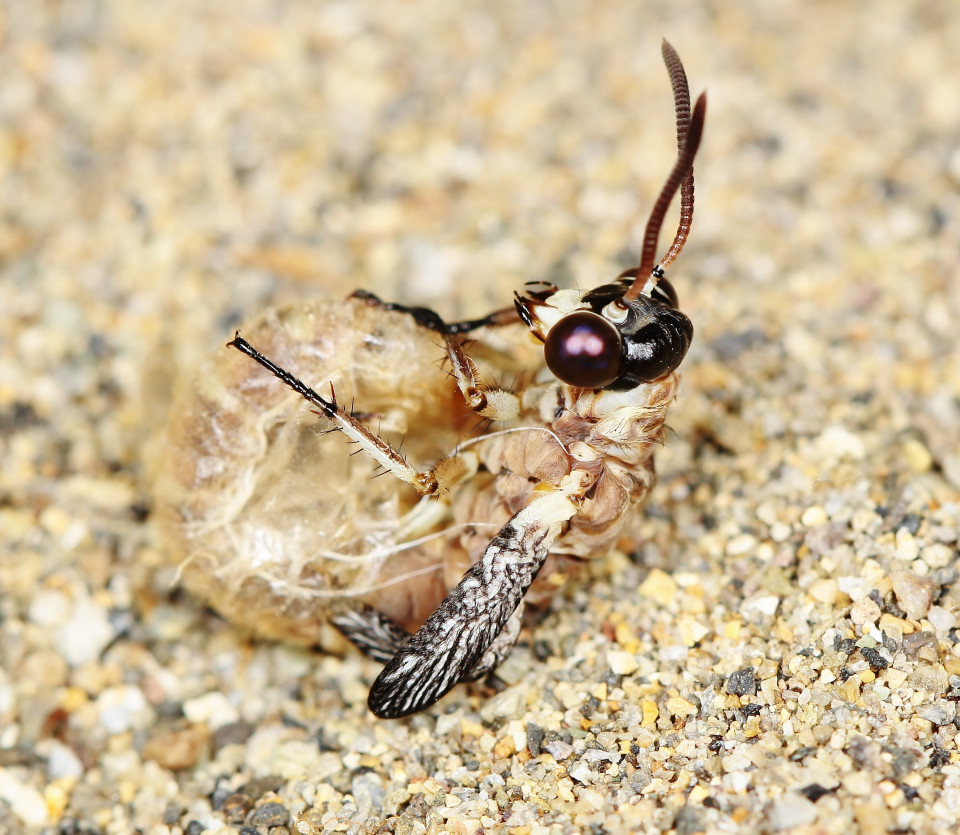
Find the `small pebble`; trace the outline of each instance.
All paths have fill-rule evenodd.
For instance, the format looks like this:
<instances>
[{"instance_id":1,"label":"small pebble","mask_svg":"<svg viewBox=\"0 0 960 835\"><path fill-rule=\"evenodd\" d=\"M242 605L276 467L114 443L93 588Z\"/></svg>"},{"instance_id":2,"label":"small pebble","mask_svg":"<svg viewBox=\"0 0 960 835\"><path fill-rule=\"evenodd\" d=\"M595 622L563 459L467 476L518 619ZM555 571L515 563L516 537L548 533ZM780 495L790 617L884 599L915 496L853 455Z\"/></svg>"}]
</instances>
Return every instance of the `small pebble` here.
<instances>
[{"instance_id":1,"label":"small pebble","mask_svg":"<svg viewBox=\"0 0 960 835\"><path fill-rule=\"evenodd\" d=\"M883 676L890 687L895 689L901 686L907 678L907 673L904 671L891 668L884 671Z\"/></svg>"},{"instance_id":2,"label":"small pebble","mask_svg":"<svg viewBox=\"0 0 960 835\"><path fill-rule=\"evenodd\" d=\"M725 687L727 693L734 695L755 695L757 691L757 680L755 674L755 667L748 666L730 675L727 679Z\"/></svg>"},{"instance_id":3,"label":"small pebble","mask_svg":"<svg viewBox=\"0 0 960 835\"><path fill-rule=\"evenodd\" d=\"M862 577L850 576L842 576L837 578L837 582L840 590L853 600L857 600L868 594L870 590L870 583Z\"/></svg>"},{"instance_id":4,"label":"small pebble","mask_svg":"<svg viewBox=\"0 0 960 835\"><path fill-rule=\"evenodd\" d=\"M898 603L911 620L920 620L926 616L931 606L935 589L934 583L928 579L919 577L915 574L905 571L894 571L890 575L893 591Z\"/></svg>"},{"instance_id":5,"label":"small pebble","mask_svg":"<svg viewBox=\"0 0 960 835\"><path fill-rule=\"evenodd\" d=\"M862 460L866 455L866 447L861 437L842 426L837 425L829 427L823 431L817 440L817 444L824 455L834 458L841 458L845 457L855 460Z\"/></svg>"},{"instance_id":6,"label":"small pebble","mask_svg":"<svg viewBox=\"0 0 960 835\"><path fill-rule=\"evenodd\" d=\"M544 745L544 749L558 762L562 762L571 756L574 750L571 745L561 740L550 740Z\"/></svg>"},{"instance_id":7,"label":"small pebble","mask_svg":"<svg viewBox=\"0 0 960 835\"><path fill-rule=\"evenodd\" d=\"M212 738L214 753L229 745L238 745L243 743L250 737L252 730L249 724L242 721L238 721L227 724L221 725L214 730Z\"/></svg>"},{"instance_id":8,"label":"small pebble","mask_svg":"<svg viewBox=\"0 0 960 835\"><path fill-rule=\"evenodd\" d=\"M736 556L748 553L754 550L757 546L757 538L750 534L739 534L728 541L726 548L726 554L729 556Z\"/></svg>"},{"instance_id":9,"label":"small pebble","mask_svg":"<svg viewBox=\"0 0 960 835\"><path fill-rule=\"evenodd\" d=\"M528 749L534 758L539 755L545 737L545 733L543 728L533 723L527 723L526 728L526 736Z\"/></svg>"},{"instance_id":10,"label":"small pebble","mask_svg":"<svg viewBox=\"0 0 960 835\"><path fill-rule=\"evenodd\" d=\"M854 602L851 607L850 614L851 621L856 625L861 626L874 623L879 619L882 613L880 608L872 598L865 596Z\"/></svg>"},{"instance_id":11,"label":"small pebble","mask_svg":"<svg viewBox=\"0 0 960 835\"><path fill-rule=\"evenodd\" d=\"M674 717L678 717L695 716L698 712L697 706L688 700L681 697L672 697L667 699L666 704L667 712Z\"/></svg>"},{"instance_id":12,"label":"small pebble","mask_svg":"<svg viewBox=\"0 0 960 835\"><path fill-rule=\"evenodd\" d=\"M943 473L945 477L955 488L960 489L960 454L953 453L943 456L940 462Z\"/></svg>"},{"instance_id":13,"label":"small pebble","mask_svg":"<svg viewBox=\"0 0 960 835\"><path fill-rule=\"evenodd\" d=\"M772 524L770 528L770 538L776 542L784 542L789 539L792 533L792 528L788 525L779 521Z\"/></svg>"},{"instance_id":14,"label":"small pebble","mask_svg":"<svg viewBox=\"0 0 960 835\"><path fill-rule=\"evenodd\" d=\"M797 793L788 792L772 804L769 813L769 821L771 828L776 832L812 824L817 818L817 809L814 803Z\"/></svg>"},{"instance_id":15,"label":"small pebble","mask_svg":"<svg viewBox=\"0 0 960 835\"><path fill-rule=\"evenodd\" d=\"M579 761L567 770L568 775L579 783L586 785L596 781L597 777L596 773L592 771L586 763Z\"/></svg>"},{"instance_id":16,"label":"small pebble","mask_svg":"<svg viewBox=\"0 0 960 835\"><path fill-rule=\"evenodd\" d=\"M275 749L271 758L271 772L281 777L294 779L299 775L309 772L318 760L320 753L312 740L292 739L284 742Z\"/></svg>"},{"instance_id":17,"label":"small pebble","mask_svg":"<svg viewBox=\"0 0 960 835\"><path fill-rule=\"evenodd\" d=\"M642 718L642 727L650 727L655 723L659 716L659 709L657 703L651 699L645 699L641 702Z\"/></svg>"},{"instance_id":18,"label":"small pebble","mask_svg":"<svg viewBox=\"0 0 960 835\"><path fill-rule=\"evenodd\" d=\"M851 525L854 530L860 532L864 532L877 529L883 522L882 518L875 511L864 508L859 508L855 510L851 519Z\"/></svg>"},{"instance_id":19,"label":"small pebble","mask_svg":"<svg viewBox=\"0 0 960 835\"><path fill-rule=\"evenodd\" d=\"M904 653L909 656L913 656L921 649L932 644L937 640L935 634L931 632L921 631L905 636L902 643Z\"/></svg>"},{"instance_id":20,"label":"small pebble","mask_svg":"<svg viewBox=\"0 0 960 835\"><path fill-rule=\"evenodd\" d=\"M0 768L0 800L5 801L13 815L22 823L28 826L37 827L47 822L47 808L46 803L41 793L32 786L27 784L16 778L10 770Z\"/></svg>"},{"instance_id":21,"label":"small pebble","mask_svg":"<svg viewBox=\"0 0 960 835\"><path fill-rule=\"evenodd\" d=\"M146 742L142 750L143 759L152 760L162 767L176 772L194 766L203 750L208 737L201 729L192 727L180 730L162 731L154 734Z\"/></svg>"},{"instance_id":22,"label":"small pebble","mask_svg":"<svg viewBox=\"0 0 960 835\"><path fill-rule=\"evenodd\" d=\"M863 657L868 663L873 670L885 670L889 665L891 659L881 650L874 648L865 646L860 648L860 652ZM863 680L865 673L861 673L861 680Z\"/></svg>"},{"instance_id":23,"label":"small pebble","mask_svg":"<svg viewBox=\"0 0 960 835\"><path fill-rule=\"evenodd\" d=\"M684 645L691 648L695 646L706 637L710 633L710 629L706 624L695 618L687 616L682 616L678 622L678 629L680 633L681 639Z\"/></svg>"},{"instance_id":24,"label":"small pebble","mask_svg":"<svg viewBox=\"0 0 960 835\"><path fill-rule=\"evenodd\" d=\"M911 633L915 631L914 626L910 623L902 618L898 618L888 613L885 613L880 616L878 627L884 633L896 637Z\"/></svg>"},{"instance_id":25,"label":"small pebble","mask_svg":"<svg viewBox=\"0 0 960 835\"><path fill-rule=\"evenodd\" d=\"M183 712L188 721L197 724L205 724L214 729L237 722L239 718L239 714L236 708L223 694L217 691L211 691L201 696L183 701Z\"/></svg>"},{"instance_id":26,"label":"small pebble","mask_svg":"<svg viewBox=\"0 0 960 835\"><path fill-rule=\"evenodd\" d=\"M918 714L924 719L938 726L947 724L948 721L952 721L952 715L955 711L948 712L944 706L940 705L930 705L919 708Z\"/></svg>"},{"instance_id":27,"label":"small pebble","mask_svg":"<svg viewBox=\"0 0 960 835\"><path fill-rule=\"evenodd\" d=\"M827 523L828 519L827 515L823 507L819 506L811 506L805 510L801 516L801 523L808 528Z\"/></svg>"},{"instance_id":28,"label":"small pebble","mask_svg":"<svg viewBox=\"0 0 960 835\"><path fill-rule=\"evenodd\" d=\"M31 601L28 611L28 617L33 623L45 627L59 626L70 613L70 602L68 597L61 591L54 589L39 589Z\"/></svg>"},{"instance_id":29,"label":"small pebble","mask_svg":"<svg viewBox=\"0 0 960 835\"><path fill-rule=\"evenodd\" d=\"M290 816L288 811L281 803L269 801L263 804L252 811L247 818L247 823L252 826L262 826L266 827L277 826L284 826L289 822Z\"/></svg>"},{"instance_id":30,"label":"small pebble","mask_svg":"<svg viewBox=\"0 0 960 835\"><path fill-rule=\"evenodd\" d=\"M85 769L82 762L71 748L55 739L51 739L47 741L47 775L49 780L57 780L63 778L79 779L83 774Z\"/></svg>"},{"instance_id":31,"label":"small pebble","mask_svg":"<svg viewBox=\"0 0 960 835\"><path fill-rule=\"evenodd\" d=\"M920 441L914 438L909 438L902 445L902 450L907 464L913 472L920 473L924 473L931 469L934 460L932 455L928 448Z\"/></svg>"},{"instance_id":32,"label":"small pebble","mask_svg":"<svg viewBox=\"0 0 960 835\"><path fill-rule=\"evenodd\" d=\"M774 616L780 603L780 597L772 595L756 595L744 601L741 606L741 610L743 614L747 615L755 612L767 616Z\"/></svg>"},{"instance_id":33,"label":"small pebble","mask_svg":"<svg viewBox=\"0 0 960 835\"><path fill-rule=\"evenodd\" d=\"M71 667L77 667L97 659L105 648L115 638L115 631L111 624L108 611L85 596L75 601L70 616L54 633L54 646Z\"/></svg>"},{"instance_id":34,"label":"small pebble","mask_svg":"<svg viewBox=\"0 0 960 835\"><path fill-rule=\"evenodd\" d=\"M639 663L635 654L621 651L608 650L607 655L607 661L611 671L618 675L629 675L635 672L639 667Z\"/></svg>"},{"instance_id":35,"label":"small pebble","mask_svg":"<svg viewBox=\"0 0 960 835\"><path fill-rule=\"evenodd\" d=\"M910 530L906 527L901 527L896 531L895 538L896 547L895 554L897 558L906 561L911 561L917 558L919 551L919 544L916 538Z\"/></svg>"},{"instance_id":36,"label":"small pebble","mask_svg":"<svg viewBox=\"0 0 960 835\"><path fill-rule=\"evenodd\" d=\"M662 606L669 606L675 598L679 587L670 575L659 569L653 569L638 589L640 594L651 599Z\"/></svg>"},{"instance_id":37,"label":"small pebble","mask_svg":"<svg viewBox=\"0 0 960 835\"><path fill-rule=\"evenodd\" d=\"M252 799L247 795L240 792L236 792L231 794L225 798L220 809L225 818L228 823L240 823L244 821L253 804Z\"/></svg>"},{"instance_id":38,"label":"small pebble","mask_svg":"<svg viewBox=\"0 0 960 835\"><path fill-rule=\"evenodd\" d=\"M956 558L956 552L953 548L941 543L934 543L923 548L920 552L920 559L931 568L943 568L951 564Z\"/></svg>"},{"instance_id":39,"label":"small pebble","mask_svg":"<svg viewBox=\"0 0 960 835\"><path fill-rule=\"evenodd\" d=\"M891 811L884 802L877 798L854 805L854 817L859 828L858 835L884 835L892 830L892 818Z\"/></svg>"},{"instance_id":40,"label":"small pebble","mask_svg":"<svg viewBox=\"0 0 960 835\"><path fill-rule=\"evenodd\" d=\"M875 781L873 777L869 772L863 771L857 771L845 776L841 782L844 789L854 796L866 796L870 794L875 785Z\"/></svg>"},{"instance_id":41,"label":"small pebble","mask_svg":"<svg viewBox=\"0 0 960 835\"><path fill-rule=\"evenodd\" d=\"M836 580L831 578L816 580L809 588L808 592L814 599L823 604L832 605L835 603L840 589Z\"/></svg>"},{"instance_id":42,"label":"small pebble","mask_svg":"<svg viewBox=\"0 0 960 835\"><path fill-rule=\"evenodd\" d=\"M109 734L118 734L131 729L141 729L149 726L155 718L154 712L147 702L142 691L137 687L130 685L106 688L97 699L96 704L101 725Z\"/></svg>"},{"instance_id":43,"label":"small pebble","mask_svg":"<svg viewBox=\"0 0 960 835\"><path fill-rule=\"evenodd\" d=\"M482 706L481 715L484 720L489 722L502 717L515 716L523 703L525 697L523 685L516 685L496 695Z\"/></svg>"},{"instance_id":44,"label":"small pebble","mask_svg":"<svg viewBox=\"0 0 960 835\"><path fill-rule=\"evenodd\" d=\"M956 615L939 606L932 606L927 613L927 619L937 632L947 632L955 626L957 622Z\"/></svg>"}]
</instances>

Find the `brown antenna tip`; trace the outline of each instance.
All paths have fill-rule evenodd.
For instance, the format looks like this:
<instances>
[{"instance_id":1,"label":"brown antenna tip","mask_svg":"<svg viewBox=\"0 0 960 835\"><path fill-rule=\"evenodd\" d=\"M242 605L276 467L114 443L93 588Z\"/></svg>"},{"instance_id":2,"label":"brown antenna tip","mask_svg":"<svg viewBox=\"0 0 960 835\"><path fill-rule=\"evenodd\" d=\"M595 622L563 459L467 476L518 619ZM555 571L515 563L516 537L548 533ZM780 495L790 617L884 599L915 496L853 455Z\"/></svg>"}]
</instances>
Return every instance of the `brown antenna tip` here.
<instances>
[{"instance_id":1,"label":"brown antenna tip","mask_svg":"<svg viewBox=\"0 0 960 835\"><path fill-rule=\"evenodd\" d=\"M625 303L638 298L651 275L653 269L659 235L666 212L673 198L690 174L702 136L706 110L706 94L702 93L696 101L677 160L653 207L645 229L641 259L636 279L623 297Z\"/></svg>"}]
</instances>

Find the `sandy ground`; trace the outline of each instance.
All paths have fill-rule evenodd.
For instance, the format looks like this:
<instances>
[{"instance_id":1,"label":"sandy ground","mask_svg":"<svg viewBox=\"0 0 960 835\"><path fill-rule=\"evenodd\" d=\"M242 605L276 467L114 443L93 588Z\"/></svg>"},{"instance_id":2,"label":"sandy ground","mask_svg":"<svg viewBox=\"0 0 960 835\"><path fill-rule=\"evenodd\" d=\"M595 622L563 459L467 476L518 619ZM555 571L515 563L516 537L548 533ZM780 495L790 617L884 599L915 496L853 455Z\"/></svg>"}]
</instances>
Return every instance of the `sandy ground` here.
<instances>
[{"instance_id":1,"label":"sandy ground","mask_svg":"<svg viewBox=\"0 0 960 835\"><path fill-rule=\"evenodd\" d=\"M960 815L958 576L960 513L960 195L959 11L950 3L703 2L281 3L275 0L9 3L0 8L0 832L324 832L927 832L953 830ZM366 289L454 317L481 316L530 279L590 287L634 265L647 211L673 158L672 102L658 52L666 36L684 58L693 89L710 94L692 241L670 275L697 330L658 465L662 480L623 551L599 558L501 668L502 690L462 686L427 713L395 723L373 719L363 701L378 664L249 639L173 584L176 561L153 536L151 469L174 383L263 307Z\"/></svg>"}]
</instances>

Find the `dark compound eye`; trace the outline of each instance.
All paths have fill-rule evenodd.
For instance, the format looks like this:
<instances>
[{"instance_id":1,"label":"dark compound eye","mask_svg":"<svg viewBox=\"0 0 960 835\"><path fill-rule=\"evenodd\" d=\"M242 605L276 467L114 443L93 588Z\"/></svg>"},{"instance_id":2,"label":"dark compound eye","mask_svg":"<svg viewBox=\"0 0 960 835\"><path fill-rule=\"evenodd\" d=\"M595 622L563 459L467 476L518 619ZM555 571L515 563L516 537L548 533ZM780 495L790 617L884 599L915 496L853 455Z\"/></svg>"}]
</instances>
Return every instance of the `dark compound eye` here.
<instances>
[{"instance_id":1,"label":"dark compound eye","mask_svg":"<svg viewBox=\"0 0 960 835\"><path fill-rule=\"evenodd\" d=\"M545 341L544 351L546 363L551 372L562 382L581 388L599 389L611 384L621 375L621 337L616 327L600 315L587 311L578 311L562 317L550 330Z\"/></svg>"}]
</instances>

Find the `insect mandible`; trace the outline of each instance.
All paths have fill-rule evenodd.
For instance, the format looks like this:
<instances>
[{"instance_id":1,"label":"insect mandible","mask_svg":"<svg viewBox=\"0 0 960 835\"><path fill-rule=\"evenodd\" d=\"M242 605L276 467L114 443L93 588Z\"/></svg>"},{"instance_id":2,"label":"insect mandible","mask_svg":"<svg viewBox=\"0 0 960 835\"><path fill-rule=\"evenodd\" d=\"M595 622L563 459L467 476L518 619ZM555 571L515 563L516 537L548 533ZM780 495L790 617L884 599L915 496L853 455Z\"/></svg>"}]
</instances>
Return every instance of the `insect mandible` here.
<instances>
[{"instance_id":1,"label":"insect mandible","mask_svg":"<svg viewBox=\"0 0 960 835\"><path fill-rule=\"evenodd\" d=\"M678 158L647 220L639 266L586 293L533 281L515 295L513 306L474 320L448 323L430 309L391 304L360 290L339 306L318 305L271 313L228 343L267 370L271 376L234 364L218 379L205 375L177 405L159 505L179 550L189 553L182 569L186 582L228 616L270 633L306 638L324 608L329 622L367 655L386 664L369 691L368 706L377 717L397 718L428 708L461 681L477 680L507 657L521 630L524 602L538 608L578 565L612 547L632 508L643 502L655 483L653 457L694 331L663 271L680 254L690 232L694 198L693 161L701 140L706 108L704 93L691 109L686 76L678 55L665 40L662 47L676 102ZM413 502L384 492L358 497L328 456L320 473L306 468L318 438L312 411L407 488ZM439 341L451 372L416 391L419 367L410 357ZM656 248L666 211L677 192L681 194L680 226L666 255L656 263ZM456 439L434 465L418 469L410 461L428 442L444 443ZM389 431L421 426L404 455L373 425L379 421ZM340 402L332 378L347 382L360 412ZM493 426L465 439L463 417L472 415ZM518 382L509 389L490 382L490 375L508 369ZM329 509L321 525L308 519L311 500ZM522 332L532 335L525 348L511 349ZM311 481L331 480L312 498ZM394 404L413 392L423 402ZM302 406L281 402L284 389ZM350 573L359 565L364 571L362 583ZM271 564L286 559L283 572Z\"/></svg>"}]
</instances>

